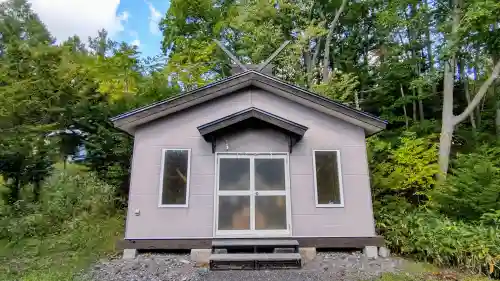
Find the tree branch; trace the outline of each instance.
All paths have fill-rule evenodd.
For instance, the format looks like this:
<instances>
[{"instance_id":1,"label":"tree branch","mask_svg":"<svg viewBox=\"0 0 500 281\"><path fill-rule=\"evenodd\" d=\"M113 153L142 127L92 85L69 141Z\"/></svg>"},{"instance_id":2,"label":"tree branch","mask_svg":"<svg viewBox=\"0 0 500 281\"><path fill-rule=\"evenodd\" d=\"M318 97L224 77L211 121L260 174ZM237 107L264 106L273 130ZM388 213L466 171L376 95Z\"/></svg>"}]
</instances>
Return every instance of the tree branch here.
<instances>
[{"instance_id":1,"label":"tree branch","mask_svg":"<svg viewBox=\"0 0 500 281\"><path fill-rule=\"evenodd\" d=\"M325 83L328 79L328 69L330 62L329 57L331 40L332 40L334 30L339 20L339 18L343 11L347 3L347 0L343 0L341 5L339 9L338 9L332 22L330 25L329 31L326 38L325 47L324 61L323 70L323 80Z\"/></svg>"},{"instance_id":2,"label":"tree branch","mask_svg":"<svg viewBox=\"0 0 500 281\"><path fill-rule=\"evenodd\" d=\"M453 125L457 125L462 122L470 115L480 102L487 92L488 89L498 76L500 72L500 61L498 62L497 62L490 76L481 86L479 90L471 102L463 112L459 115L454 117L453 120Z\"/></svg>"}]
</instances>

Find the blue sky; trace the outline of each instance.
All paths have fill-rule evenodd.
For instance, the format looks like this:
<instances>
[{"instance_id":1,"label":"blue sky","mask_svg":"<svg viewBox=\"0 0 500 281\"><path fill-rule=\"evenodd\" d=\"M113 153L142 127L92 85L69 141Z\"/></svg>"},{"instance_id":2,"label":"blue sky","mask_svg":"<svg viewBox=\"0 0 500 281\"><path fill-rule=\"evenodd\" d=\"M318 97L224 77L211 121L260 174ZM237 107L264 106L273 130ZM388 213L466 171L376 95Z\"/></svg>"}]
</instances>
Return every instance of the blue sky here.
<instances>
[{"instance_id":1,"label":"blue sky","mask_svg":"<svg viewBox=\"0 0 500 281\"><path fill-rule=\"evenodd\" d=\"M119 33L116 38L118 40L128 42L132 44L138 45L139 49L143 54L143 56L151 56L160 53L162 35L160 30L158 28L158 23L165 14L169 6L169 1L161 0L151 0L147 1L139 0L122 0L118 8L118 15L128 10L129 16L127 22L123 24L124 26L124 31Z\"/></svg>"},{"instance_id":2,"label":"blue sky","mask_svg":"<svg viewBox=\"0 0 500 281\"><path fill-rule=\"evenodd\" d=\"M58 42L64 41L69 37L76 34L86 41L89 36L95 36L98 30L103 28L107 30L111 38L118 41L124 41L137 46L144 56L152 56L160 53L162 35L158 28L158 23L165 14L169 7L169 0L28 0L32 6L33 10L36 12L52 34L56 37Z\"/></svg>"}]
</instances>

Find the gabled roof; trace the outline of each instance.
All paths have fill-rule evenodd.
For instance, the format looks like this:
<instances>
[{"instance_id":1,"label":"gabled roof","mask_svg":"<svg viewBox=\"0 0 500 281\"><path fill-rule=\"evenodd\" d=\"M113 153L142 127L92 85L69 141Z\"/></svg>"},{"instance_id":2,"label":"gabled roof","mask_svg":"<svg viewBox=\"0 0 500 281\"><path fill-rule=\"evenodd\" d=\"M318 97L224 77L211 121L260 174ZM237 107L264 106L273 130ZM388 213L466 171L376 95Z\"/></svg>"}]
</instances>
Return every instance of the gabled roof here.
<instances>
[{"instance_id":1,"label":"gabled roof","mask_svg":"<svg viewBox=\"0 0 500 281\"><path fill-rule=\"evenodd\" d=\"M301 140L308 128L304 126L257 108L252 107L247 109L240 111L202 125L197 127L198 130L205 140L212 143L212 152L215 153L216 139L221 136L229 132L241 129L252 128L272 127L286 134L289 138L289 152L292 153L292 148L297 142Z\"/></svg>"},{"instance_id":2,"label":"gabled roof","mask_svg":"<svg viewBox=\"0 0 500 281\"><path fill-rule=\"evenodd\" d=\"M237 124L248 120L254 118L274 126L295 135L299 138L303 137L308 128L307 127L275 115L257 108L252 107L219 119L197 127L201 135L206 138L213 134Z\"/></svg>"},{"instance_id":3,"label":"gabled roof","mask_svg":"<svg viewBox=\"0 0 500 281\"><path fill-rule=\"evenodd\" d=\"M283 97L332 116L336 117L360 127L364 129L368 135L376 133L386 128L386 122L368 113L354 109L345 105L316 94L305 89L295 86L268 75L253 70L249 70L183 94L142 107L119 115L111 119L115 126L127 132L132 133L136 127L154 120L186 109L199 104L237 91L252 86L260 88L269 92Z\"/></svg>"}]
</instances>

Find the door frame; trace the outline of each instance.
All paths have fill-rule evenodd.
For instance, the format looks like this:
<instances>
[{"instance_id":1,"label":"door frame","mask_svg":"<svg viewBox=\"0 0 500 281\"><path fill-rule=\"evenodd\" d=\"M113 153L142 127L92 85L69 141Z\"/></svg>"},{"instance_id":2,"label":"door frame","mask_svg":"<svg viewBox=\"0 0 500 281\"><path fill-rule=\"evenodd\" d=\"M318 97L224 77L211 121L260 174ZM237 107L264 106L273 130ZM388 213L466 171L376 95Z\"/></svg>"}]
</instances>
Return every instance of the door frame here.
<instances>
[{"instance_id":1,"label":"door frame","mask_svg":"<svg viewBox=\"0 0 500 281\"><path fill-rule=\"evenodd\" d=\"M290 187L290 179L289 152L215 152L215 167L214 202L213 236L219 238L240 238L263 237L287 237L292 236L291 196ZM219 166L221 158L246 158L250 159L250 190L246 191L233 191L235 195L246 195L250 196L250 230L218 230L219 198ZM287 229L285 230L255 230L255 196L255 172L255 165L253 164L255 159L271 159L276 158L284 159L285 183L285 193ZM272 194L283 193L279 191L258 191L266 193L268 196L272 196ZM223 193L232 193L227 191Z\"/></svg>"}]
</instances>

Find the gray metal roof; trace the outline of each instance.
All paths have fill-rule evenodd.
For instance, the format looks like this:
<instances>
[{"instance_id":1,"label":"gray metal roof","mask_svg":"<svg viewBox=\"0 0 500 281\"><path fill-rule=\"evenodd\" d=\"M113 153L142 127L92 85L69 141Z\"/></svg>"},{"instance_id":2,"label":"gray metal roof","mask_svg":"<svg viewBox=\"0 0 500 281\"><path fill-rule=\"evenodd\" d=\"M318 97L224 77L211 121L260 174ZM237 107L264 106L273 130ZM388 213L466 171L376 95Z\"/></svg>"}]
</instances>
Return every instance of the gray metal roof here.
<instances>
[{"instance_id":1,"label":"gray metal roof","mask_svg":"<svg viewBox=\"0 0 500 281\"><path fill-rule=\"evenodd\" d=\"M297 86L287 83L276 78L253 70L248 70L186 93L142 107L119 115L110 119L115 126L129 133L133 132L135 127L147 123L151 121L188 108L215 98L232 93L247 87L254 86L275 94L286 97L300 103L364 128L368 135L373 134L385 129L387 122L377 117L365 112L357 110L348 106L334 101Z\"/></svg>"}]
</instances>

